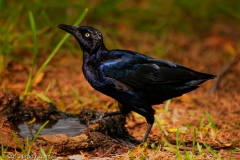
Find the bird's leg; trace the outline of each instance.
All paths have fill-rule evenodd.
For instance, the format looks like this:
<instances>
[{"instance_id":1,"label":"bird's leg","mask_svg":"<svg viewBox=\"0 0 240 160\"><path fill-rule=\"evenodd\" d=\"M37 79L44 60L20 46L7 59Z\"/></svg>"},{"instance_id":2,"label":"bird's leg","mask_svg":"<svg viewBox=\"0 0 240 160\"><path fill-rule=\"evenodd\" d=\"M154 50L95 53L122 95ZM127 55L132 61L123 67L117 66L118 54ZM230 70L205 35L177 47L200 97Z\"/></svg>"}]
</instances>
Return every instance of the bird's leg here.
<instances>
[{"instance_id":1,"label":"bird's leg","mask_svg":"<svg viewBox=\"0 0 240 160\"><path fill-rule=\"evenodd\" d=\"M106 117L111 116L122 114L122 112L120 111L114 111L116 112L112 112L104 113L102 115L103 117L102 118Z\"/></svg>"},{"instance_id":2,"label":"bird's leg","mask_svg":"<svg viewBox=\"0 0 240 160\"><path fill-rule=\"evenodd\" d=\"M135 112L136 112L145 117L147 121L148 125L148 126L143 139L142 142L145 142L146 141L148 137L154 122L154 112L153 108L151 112L151 110L145 110L144 108L136 107L134 108L133 108ZM149 108L152 106L147 107Z\"/></svg>"},{"instance_id":3,"label":"bird's leg","mask_svg":"<svg viewBox=\"0 0 240 160\"><path fill-rule=\"evenodd\" d=\"M153 123L148 123L148 126L143 139L142 142L145 142L146 141L148 137L150 132L153 125Z\"/></svg>"}]
</instances>

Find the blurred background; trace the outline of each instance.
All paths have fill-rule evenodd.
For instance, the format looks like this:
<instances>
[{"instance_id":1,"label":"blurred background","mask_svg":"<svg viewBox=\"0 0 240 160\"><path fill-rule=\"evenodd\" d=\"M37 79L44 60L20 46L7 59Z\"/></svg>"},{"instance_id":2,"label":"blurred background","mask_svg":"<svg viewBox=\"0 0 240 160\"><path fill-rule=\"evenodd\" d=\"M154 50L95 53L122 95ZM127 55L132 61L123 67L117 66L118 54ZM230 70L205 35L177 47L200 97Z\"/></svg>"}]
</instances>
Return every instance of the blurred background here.
<instances>
[{"instance_id":1,"label":"blurred background","mask_svg":"<svg viewBox=\"0 0 240 160\"><path fill-rule=\"evenodd\" d=\"M221 77L221 81L209 81L203 84L199 89L172 100L171 104L154 106L156 110L155 118L162 122L166 130L173 128L185 126L197 126L201 133L204 121L209 121L206 112L210 113L218 129L227 129L231 132L239 132L240 128L240 73L239 55L240 51L240 1L234 0L116 0L30 0L11 1L7 0L0 0L0 103L13 103L7 96L3 101L3 92L19 94L29 108L39 106L44 101L55 103L59 110L71 113L79 113L83 108L94 109L103 112L117 110L117 102L110 98L94 90L85 79L82 73L82 52L76 40L71 36L57 27L60 23L73 25L81 17L85 17L79 25L88 25L98 29L103 34L105 46L109 49L123 49L135 51L154 57L172 61L186 66L192 69L217 75ZM147 126L144 118L134 113L128 120L126 125L131 134L141 140ZM229 137L226 131L226 140L216 141L216 135L211 131L205 135L212 135L214 143L223 144L223 149L219 148L219 152L223 150L233 153L231 148L226 148L231 145L238 144L239 140L239 134L234 134L235 138ZM149 138L159 140L162 134L161 130L154 125ZM191 143L187 140L186 144ZM67 34L69 38L65 39ZM211 90L213 94L209 94Z\"/></svg>"},{"instance_id":2,"label":"blurred background","mask_svg":"<svg viewBox=\"0 0 240 160\"><path fill-rule=\"evenodd\" d=\"M93 26L102 32L105 38L105 42L109 48L128 48L150 53L165 54L160 50L168 49L162 44L165 39L167 34L181 33L185 36L194 34L201 37L205 37L214 34L232 36L231 38L235 38L239 37L240 2L236 1L214 0L210 1L206 0L195 0L191 1L185 0L161 0L157 1L151 0L134 0L130 1L124 0L74 0L70 2L66 0L56 1L58 0L44 1L39 0L27 1L13 1L1 0L0 5L1 13L0 17L1 29L1 37L0 41L1 49L1 54L9 53L14 54L14 51L25 50L31 53L32 35L29 22L28 12L31 11L34 16L37 30L38 46L39 54L45 54L44 50L51 50L50 46L55 46L58 41L63 35L61 31L56 26L61 23L72 24L83 11L87 7L89 10L81 25L88 25ZM74 40L65 44L77 44ZM156 43L156 40L161 40L160 42Z\"/></svg>"},{"instance_id":3,"label":"blurred background","mask_svg":"<svg viewBox=\"0 0 240 160\"><path fill-rule=\"evenodd\" d=\"M130 1L124 0L74 0L70 1L64 0L58 0L44 1L40 0L24 1L14 1L0 0L0 21L1 25L0 32L0 57L1 89L7 91L14 91L22 94L26 85L29 74L32 68L33 50L34 50L33 35L30 24L29 13L31 11L35 20L37 43L36 67L34 68L33 75L46 60L65 33L56 26L59 24L73 24L86 8L89 10L80 25L89 25L94 27L103 33L104 41L108 49L114 48L132 50L151 56L170 60L187 66L197 70L217 74L225 64L239 53L240 28L240 1L210 0L161 0L157 1L153 0L134 0ZM48 96L52 98L67 95L72 94L70 83L76 91L86 95L85 90L89 90L95 93L90 87L87 89L81 89L84 83L84 78L81 73L81 65L82 53L75 39L71 36L56 53L56 54L32 86L32 92L42 93L54 81L53 88L57 88L54 93L52 89ZM232 72L232 75L222 83L224 90L232 90L236 84L232 80L229 84L229 79L240 79L238 74ZM91 102L97 99L90 96Z\"/></svg>"}]
</instances>

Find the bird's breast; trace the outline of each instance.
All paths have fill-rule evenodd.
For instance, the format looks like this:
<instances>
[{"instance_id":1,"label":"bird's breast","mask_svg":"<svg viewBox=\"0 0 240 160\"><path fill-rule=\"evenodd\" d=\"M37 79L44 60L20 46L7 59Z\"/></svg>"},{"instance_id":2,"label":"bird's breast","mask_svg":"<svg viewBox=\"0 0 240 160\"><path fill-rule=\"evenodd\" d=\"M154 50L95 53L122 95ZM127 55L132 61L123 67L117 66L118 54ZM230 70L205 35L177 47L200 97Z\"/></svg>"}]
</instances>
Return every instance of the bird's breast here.
<instances>
[{"instance_id":1,"label":"bird's breast","mask_svg":"<svg viewBox=\"0 0 240 160\"><path fill-rule=\"evenodd\" d=\"M99 91L101 91L105 89L106 89L109 84L107 82L105 75L102 73L100 71L98 67L94 67L85 65L83 65L83 73L86 79L93 88Z\"/></svg>"}]
</instances>

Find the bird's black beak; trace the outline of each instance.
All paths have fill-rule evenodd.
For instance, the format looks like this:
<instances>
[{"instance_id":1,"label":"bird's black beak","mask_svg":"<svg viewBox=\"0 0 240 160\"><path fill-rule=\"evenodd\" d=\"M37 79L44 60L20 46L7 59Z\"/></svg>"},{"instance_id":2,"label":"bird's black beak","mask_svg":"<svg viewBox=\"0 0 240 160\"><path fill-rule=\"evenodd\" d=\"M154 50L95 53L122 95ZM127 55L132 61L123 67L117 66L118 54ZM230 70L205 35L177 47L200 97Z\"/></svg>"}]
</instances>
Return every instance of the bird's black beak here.
<instances>
[{"instance_id":1,"label":"bird's black beak","mask_svg":"<svg viewBox=\"0 0 240 160\"><path fill-rule=\"evenodd\" d=\"M74 35L77 33L78 33L77 27L75 26L63 24L59 24L61 25L58 25L58 27L71 34Z\"/></svg>"}]
</instances>

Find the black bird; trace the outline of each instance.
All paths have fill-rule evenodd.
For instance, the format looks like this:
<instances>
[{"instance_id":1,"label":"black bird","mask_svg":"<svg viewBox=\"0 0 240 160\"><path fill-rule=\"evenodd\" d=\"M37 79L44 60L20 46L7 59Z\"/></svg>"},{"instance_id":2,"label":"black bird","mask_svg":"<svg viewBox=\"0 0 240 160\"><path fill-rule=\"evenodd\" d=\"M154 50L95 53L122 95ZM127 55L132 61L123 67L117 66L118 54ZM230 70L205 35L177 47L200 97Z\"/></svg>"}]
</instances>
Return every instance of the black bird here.
<instances>
[{"instance_id":1,"label":"black bird","mask_svg":"<svg viewBox=\"0 0 240 160\"><path fill-rule=\"evenodd\" d=\"M146 118L148 125L143 141L146 141L154 122L154 114L155 112L151 105L163 103L163 101L180 96L185 93L189 92L198 88L200 84L215 77L214 75L195 71L181 65L167 61L153 58L147 56L133 51L114 49L116 50L109 50L104 46L102 34L95 28L88 26L75 26L60 24L58 27L73 35L79 43L83 53L83 64L82 69L85 77L92 87L100 92L113 98L121 104L122 108L116 112L105 113L102 117L110 116L120 114L126 114L135 111Z\"/></svg>"}]
</instances>

